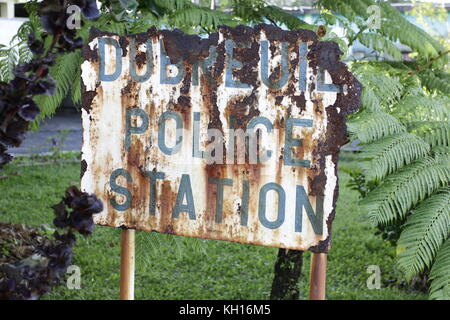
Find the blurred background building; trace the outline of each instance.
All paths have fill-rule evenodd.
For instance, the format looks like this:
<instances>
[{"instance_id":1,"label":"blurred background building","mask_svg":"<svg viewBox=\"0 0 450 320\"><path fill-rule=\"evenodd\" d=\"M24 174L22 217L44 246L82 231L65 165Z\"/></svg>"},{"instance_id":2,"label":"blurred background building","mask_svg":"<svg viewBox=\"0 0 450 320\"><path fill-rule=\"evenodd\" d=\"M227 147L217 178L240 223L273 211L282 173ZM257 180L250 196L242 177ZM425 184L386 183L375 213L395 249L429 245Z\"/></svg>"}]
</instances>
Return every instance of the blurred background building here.
<instances>
[{"instance_id":1,"label":"blurred background building","mask_svg":"<svg viewBox=\"0 0 450 320\"><path fill-rule=\"evenodd\" d=\"M24 7L25 0L0 0L0 44L9 45L10 41L15 34L22 23L27 20L27 13Z\"/></svg>"}]
</instances>

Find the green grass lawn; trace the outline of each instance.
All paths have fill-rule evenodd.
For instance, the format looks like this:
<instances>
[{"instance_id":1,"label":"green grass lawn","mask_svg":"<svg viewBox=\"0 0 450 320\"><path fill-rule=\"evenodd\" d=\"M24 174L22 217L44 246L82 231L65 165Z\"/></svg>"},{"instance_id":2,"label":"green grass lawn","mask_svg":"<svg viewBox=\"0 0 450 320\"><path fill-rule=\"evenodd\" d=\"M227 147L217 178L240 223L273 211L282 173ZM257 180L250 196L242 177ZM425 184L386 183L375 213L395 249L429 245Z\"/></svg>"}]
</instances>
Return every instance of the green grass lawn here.
<instances>
[{"instance_id":1,"label":"green grass lawn","mask_svg":"<svg viewBox=\"0 0 450 320\"><path fill-rule=\"evenodd\" d=\"M136 299L267 299L269 295L277 249L218 241L187 238L137 231L136 294ZM328 256L327 299L426 299L426 294L399 288L395 284L403 277L396 267L395 249L374 234L375 230L358 206L358 193L346 187L349 176L340 170L340 197L337 204L337 213L333 228L333 239L332 248ZM0 180L0 221L34 225L51 224L53 216L50 206L59 202L66 187L72 184L78 184L80 165L70 157L57 161L42 161L37 165L31 165L28 160L20 159L7 166L2 174L9 174ZM118 299L119 277L120 230L114 228L97 226L92 236L88 238L78 237L73 264L81 268L82 286L81 290L71 290L63 286L56 289L45 297L49 299ZM367 269L369 265L378 265L381 269L382 288L369 290L366 284L368 276ZM301 299L307 298L310 254L306 253L301 284ZM355 165L350 161L341 161L340 168Z\"/></svg>"}]
</instances>

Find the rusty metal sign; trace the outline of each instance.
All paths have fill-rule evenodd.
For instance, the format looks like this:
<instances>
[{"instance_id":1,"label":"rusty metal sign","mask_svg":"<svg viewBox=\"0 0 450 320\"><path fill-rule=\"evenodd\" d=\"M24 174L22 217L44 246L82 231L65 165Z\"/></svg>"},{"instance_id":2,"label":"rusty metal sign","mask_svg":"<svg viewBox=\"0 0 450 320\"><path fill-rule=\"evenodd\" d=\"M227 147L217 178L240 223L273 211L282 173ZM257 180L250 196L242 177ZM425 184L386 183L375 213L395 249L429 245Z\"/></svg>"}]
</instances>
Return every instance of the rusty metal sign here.
<instances>
[{"instance_id":1,"label":"rusty metal sign","mask_svg":"<svg viewBox=\"0 0 450 320\"><path fill-rule=\"evenodd\" d=\"M105 210L94 218L97 224L146 230L179 235L216 239L325 253L329 249L331 228L338 195L337 166L339 147L346 142L345 116L359 107L360 85L339 59L341 53L336 43L319 41L315 33L307 30L285 31L270 25L259 25L253 28L241 26L236 28L222 27L208 38L152 28L143 34L120 36L93 29L83 51L82 77L83 105L82 189L94 193L104 201Z\"/></svg>"}]
</instances>

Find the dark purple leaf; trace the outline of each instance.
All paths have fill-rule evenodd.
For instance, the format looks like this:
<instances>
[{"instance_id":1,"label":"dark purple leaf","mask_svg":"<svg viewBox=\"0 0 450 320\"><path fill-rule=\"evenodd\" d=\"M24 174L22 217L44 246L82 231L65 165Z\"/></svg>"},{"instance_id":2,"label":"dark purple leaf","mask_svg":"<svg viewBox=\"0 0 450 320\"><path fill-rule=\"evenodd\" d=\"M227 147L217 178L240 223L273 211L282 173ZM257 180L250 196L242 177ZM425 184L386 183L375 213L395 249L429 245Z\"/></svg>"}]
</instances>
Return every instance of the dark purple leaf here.
<instances>
[{"instance_id":1,"label":"dark purple leaf","mask_svg":"<svg viewBox=\"0 0 450 320\"><path fill-rule=\"evenodd\" d=\"M31 100L30 101L22 106L18 113L21 118L27 121L31 121L35 120L38 115L40 111L38 106Z\"/></svg>"}]
</instances>

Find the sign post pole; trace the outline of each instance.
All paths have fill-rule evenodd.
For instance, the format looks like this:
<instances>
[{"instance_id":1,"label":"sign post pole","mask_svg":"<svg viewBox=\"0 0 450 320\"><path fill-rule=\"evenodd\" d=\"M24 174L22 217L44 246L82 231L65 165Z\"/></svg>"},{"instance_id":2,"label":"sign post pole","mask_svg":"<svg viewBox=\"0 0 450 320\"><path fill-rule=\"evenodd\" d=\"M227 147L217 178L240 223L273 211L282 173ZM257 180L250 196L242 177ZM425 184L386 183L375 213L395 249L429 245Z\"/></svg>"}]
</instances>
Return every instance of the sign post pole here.
<instances>
[{"instance_id":1,"label":"sign post pole","mask_svg":"<svg viewBox=\"0 0 450 320\"><path fill-rule=\"evenodd\" d=\"M327 253L313 253L311 258L310 281L310 300L325 300L326 282Z\"/></svg>"},{"instance_id":2,"label":"sign post pole","mask_svg":"<svg viewBox=\"0 0 450 320\"><path fill-rule=\"evenodd\" d=\"M135 230L131 229L122 229L121 236L121 254L120 277L120 300L134 300L134 286L135 264Z\"/></svg>"}]
</instances>

